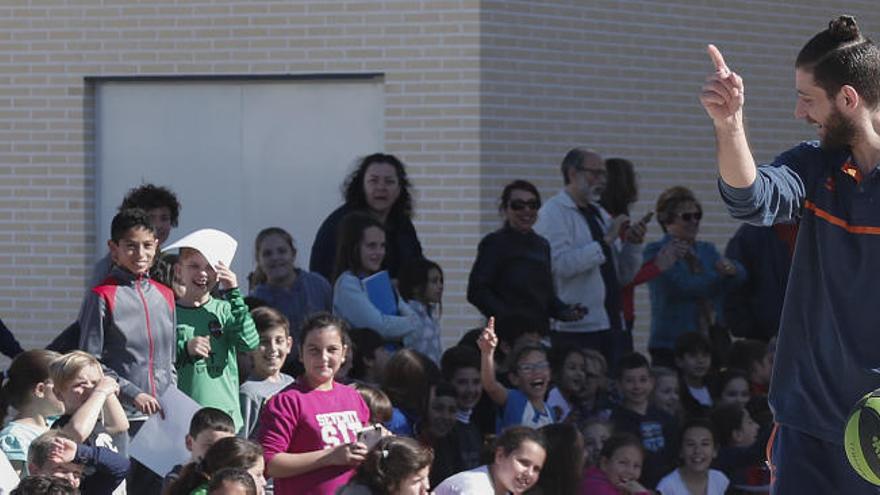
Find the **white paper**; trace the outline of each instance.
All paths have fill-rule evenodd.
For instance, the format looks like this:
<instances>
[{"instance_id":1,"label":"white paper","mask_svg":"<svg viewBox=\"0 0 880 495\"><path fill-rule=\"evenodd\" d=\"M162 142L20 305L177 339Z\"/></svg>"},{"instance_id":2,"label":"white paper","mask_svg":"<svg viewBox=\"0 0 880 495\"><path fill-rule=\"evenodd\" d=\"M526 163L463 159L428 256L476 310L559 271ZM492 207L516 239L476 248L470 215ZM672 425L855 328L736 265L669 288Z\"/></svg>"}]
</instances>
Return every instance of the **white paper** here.
<instances>
[{"instance_id":1,"label":"white paper","mask_svg":"<svg viewBox=\"0 0 880 495\"><path fill-rule=\"evenodd\" d=\"M237 248L237 241L227 233L214 229L202 229L193 232L170 244L166 247L162 247L162 252L186 247L198 250L212 266L217 266L218 262L222 262L228 267L230 267Z\"/></svg>"},{"instance_id":2,"label":"white paper","mask_svg":"<svg viewBox=\"0 0 880 495\"><path fill-rule=\"evenodd\" d=\"M0 451L0 495L8 495L11 491L17 487L19 483L19 479L5 454Z\"/></svg>"},{"instance_id":3,"label":"white paper","mask_svg":"<svg viewBox=\"0 0 880 495\"><path fill-rule=\"evenodd\" d=\"M189 431L189 426L193 415L202 407L174 386L170 386L159 399L164 413L164 419L158 414L152 415L141 428L131 442L129 449L129 455L153 471L162 478L176 465L188 462L192 454L186 449L185 438Z\"/></svg>"}]
</instances>

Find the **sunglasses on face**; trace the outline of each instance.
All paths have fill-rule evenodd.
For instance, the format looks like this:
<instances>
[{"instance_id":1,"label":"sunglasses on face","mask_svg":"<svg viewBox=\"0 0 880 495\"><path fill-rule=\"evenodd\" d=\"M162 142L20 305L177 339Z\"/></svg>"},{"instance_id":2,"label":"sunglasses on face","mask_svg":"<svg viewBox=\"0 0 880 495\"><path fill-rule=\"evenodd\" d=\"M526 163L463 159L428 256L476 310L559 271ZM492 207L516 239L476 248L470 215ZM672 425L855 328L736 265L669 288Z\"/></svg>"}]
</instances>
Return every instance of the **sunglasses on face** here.
<instances>
[{"instance_id":1,"label":"sunglasses on face","mask_svg":"<svg viewBox=\"0 0 880 495\"><path fill-rule=\"evenodd\" d=\"M526 208L528 208L532 210L536 210L540 208L540 202L535 199L526 201L524 200L515 199L515 200L510 201L509 206L510 209L516 211L520 211Z\"/></svg>"},{"instance_id":2,"label":"sunglasses on face","mask_svg":"<svg viewBox=\"0 0 880 495\"><path fill-rule=\"evenodd\" d=\"M702 218L702 212L690 212L686 213L677 214L679 218L686 222L696 221L700 221Z\"/></svg>"}]
</instances>

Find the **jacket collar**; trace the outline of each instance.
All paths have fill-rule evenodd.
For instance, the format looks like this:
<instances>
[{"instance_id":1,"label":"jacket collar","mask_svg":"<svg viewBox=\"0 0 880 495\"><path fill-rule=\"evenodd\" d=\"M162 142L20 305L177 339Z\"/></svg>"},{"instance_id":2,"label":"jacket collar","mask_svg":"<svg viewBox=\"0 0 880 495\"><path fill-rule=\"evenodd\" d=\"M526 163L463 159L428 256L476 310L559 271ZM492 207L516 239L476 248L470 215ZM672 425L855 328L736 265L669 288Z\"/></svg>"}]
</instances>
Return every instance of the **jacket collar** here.
<instances>
[{"instance_id":1,"label":"jacket collar","mask_svg":"<svg viewBox=\"0 0 880 495\"><path fill-rule=\"evenodd\" d=\"M113 266L109 275L122 284L128 285L132 284L136 281L148 279L150 274L148 273L138 276L123 268L119 266Z\"/></svg>"}]
</instances>

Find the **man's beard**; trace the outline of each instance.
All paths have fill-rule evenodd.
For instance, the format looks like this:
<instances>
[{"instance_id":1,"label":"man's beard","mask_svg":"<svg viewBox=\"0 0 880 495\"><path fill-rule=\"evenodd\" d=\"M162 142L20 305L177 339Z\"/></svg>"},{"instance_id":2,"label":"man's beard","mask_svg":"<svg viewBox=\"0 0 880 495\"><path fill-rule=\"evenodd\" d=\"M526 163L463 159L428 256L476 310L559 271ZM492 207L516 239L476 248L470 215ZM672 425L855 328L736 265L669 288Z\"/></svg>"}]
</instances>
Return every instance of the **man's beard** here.
<instances>
[{"instance_id":1,"label":"man's beard","mask_svg":"<svg viewBox=\"0 0 880 495\"><path fill-rule=\"evenodd\" d=\"M849 148L853 143L856 133L855 125L849 120L835 107L823 126L824 130L824 135L821 139L821 144L822 148L830 150L837 150Z\"/></svg>"}]
</instances>

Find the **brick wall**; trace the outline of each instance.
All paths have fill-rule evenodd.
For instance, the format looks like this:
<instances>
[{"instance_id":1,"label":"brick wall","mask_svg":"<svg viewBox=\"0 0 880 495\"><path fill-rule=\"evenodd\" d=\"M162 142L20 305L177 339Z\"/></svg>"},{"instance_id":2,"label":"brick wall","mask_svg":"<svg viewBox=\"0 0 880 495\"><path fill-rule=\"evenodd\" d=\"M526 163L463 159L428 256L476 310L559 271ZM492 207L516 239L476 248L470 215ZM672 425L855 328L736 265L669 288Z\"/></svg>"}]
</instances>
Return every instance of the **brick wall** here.
<instances>
[{"instance_id":1,"label":"brick wall","mask_svg":"<svg viewBox=\"0 0 880 495\"><path fill-rule=\"evenodd\" d=\"M710 126L695 98L710 66L703 44L715 41L746 80L749 122L756 156L763 159L814 132L791 118L794 98L791 62L802 43L838 12L831 2L772 2L423 0L396 1L182 0L172 1L100 0L11 0L0 4L0 315L27 347L41 345L75 317L95 252L92 89L83 78L110 75L300 74L384 72L386 85L385 139L387 151L399 154L410 167L417 190L417 227L428 255L441 263L446 271L444 326L448 342L479 321L464 299L466 280L479 238L499 225L495 201L503 184L517 176L537 181L546 197L559 188L557 166L564 152L573 145L590 145L604 154L631 158L638 166L643 197L634 211L646 212L661 189L680 182L695 188L707 211L702 237L722 246L734 227L720 207L714 187L713 142ZM871 1L846 3L867 33L878 33L880 17ZM648 318L642 302L639 317L642 327ZM655 224L648 237L659 236Z\"/></svg>"},{"instance_id":2,"label":"brick wall","mask_svg":"<svg viewBox=\"0 0 880 495\"><path fill-rule=\"evenodd\" d=\"M754 155L765 162L797 142L815 137L815 131L793 117L795 99L793 61L798 51L814 33L824 28L832 17L843 13L831 2L809 1L794 3L763 1L704 2L688 1L530 1L490 0L483 2L481 14L482 40L482 196L484 230L499 225L493 208L503 185L516 177L534 180L546 199L562 187L559 165L565 152L573 146L590 146L605 156L625 157L636 163L641 198L632 210L636 218L652 209L658 195L669 186L681 184L693 189L706 210L699 238L715 243L721 251L737 226L723 209L717 192L713 134L709 120L698 101L700 86L713 68L704 48L710 41L720 47L730 67L744 78L746 86L746 111ZM874 2L847 2L847 12L856 16L864 33L878 37L880 18ZM637 291L637 344L644 345L650 318L645 286ZM663 235L655 221L649 227L648 242Z\"/></svg>"},{"instance_id":3,"label":"brick wall","mask_svg":"<svg viewBox=\"0 0 880 495\"><path fill-rule=\"evenodd\" d=\"M26 347L42 345L75 318L95 252L92 90L84 81L86 77L120 75L212 75L358 73L385 72L386 87L385 149L401 156L410 168L417 191L417 227L428 254L446 267L448 284L445 314L450 329L470 324L474 314L463 303L464 280L470 265L465 237L478 233L478 139L479 21L477 0L421 1L261 1L243 0L142 2L125 0L62 2L38 1L0 2L0 292L0 314Z\"/></svg>"}]
</instances>

